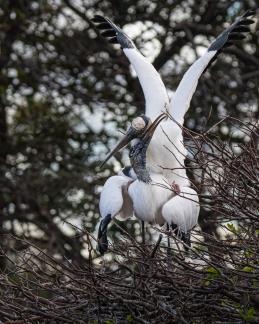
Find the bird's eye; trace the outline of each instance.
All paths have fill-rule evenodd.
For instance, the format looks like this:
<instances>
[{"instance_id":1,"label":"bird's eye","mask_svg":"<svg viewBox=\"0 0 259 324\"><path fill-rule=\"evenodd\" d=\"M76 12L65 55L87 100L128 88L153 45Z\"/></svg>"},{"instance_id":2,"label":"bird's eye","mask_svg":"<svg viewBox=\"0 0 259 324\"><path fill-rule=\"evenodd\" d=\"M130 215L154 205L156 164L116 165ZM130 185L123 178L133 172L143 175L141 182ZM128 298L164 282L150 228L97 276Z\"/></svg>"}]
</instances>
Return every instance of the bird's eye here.
<instances>
[{"instance_id":1,"label":"bird's eye","mask_svg":"<svg viewBox=\"0 0 259 324\"><path fill-rule=\"evenodd\" d=\"M143 130L146 126L146 124L143 118L141 117L136 117L132 122L131 126L136 130L138 131Z\"/></svg>"}]
</instances>

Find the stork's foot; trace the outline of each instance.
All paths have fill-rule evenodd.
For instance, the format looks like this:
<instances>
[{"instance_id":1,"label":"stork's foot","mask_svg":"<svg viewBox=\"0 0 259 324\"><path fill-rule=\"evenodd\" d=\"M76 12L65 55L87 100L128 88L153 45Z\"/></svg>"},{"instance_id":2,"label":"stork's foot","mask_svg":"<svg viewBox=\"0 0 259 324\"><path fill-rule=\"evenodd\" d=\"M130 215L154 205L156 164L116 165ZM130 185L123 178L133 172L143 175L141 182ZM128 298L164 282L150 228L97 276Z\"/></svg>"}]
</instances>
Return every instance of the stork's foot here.
<instances>
[{"instance_id":1,"label":"stork's foot","mask_svg":"<svg viewBox=\"0 0 259 324\"><path fill-rule=\"evenodd\" d=\"M190 233L185 233L180 230L176 224L171 224L171 227L176 236L183 241L184 245L184 249L185 249L187 253L189 249L189 247L191 247Z\"/></svg>"},{"instance_id":2,"label":"stork's foot","mask_svg":"<svg viewBox=\"0 0 259 324\"><path fill-rule=\"evenodd\" d=\"M171 226L172 229L174 233L176 233L178 236L178 226L177 225L172 223Z\"/></svg>"},{"instance_id":3,"label":"stork's foot","mask_svg":"<svg viewBox=\"0 0 259 324\"><path fill-rule=\"evenodd\" d=\"M175 194L179 195L181 191L180 188L180 187L174 180L171 185L171 189L175 192Z\"/></svg>"}]
</instances>

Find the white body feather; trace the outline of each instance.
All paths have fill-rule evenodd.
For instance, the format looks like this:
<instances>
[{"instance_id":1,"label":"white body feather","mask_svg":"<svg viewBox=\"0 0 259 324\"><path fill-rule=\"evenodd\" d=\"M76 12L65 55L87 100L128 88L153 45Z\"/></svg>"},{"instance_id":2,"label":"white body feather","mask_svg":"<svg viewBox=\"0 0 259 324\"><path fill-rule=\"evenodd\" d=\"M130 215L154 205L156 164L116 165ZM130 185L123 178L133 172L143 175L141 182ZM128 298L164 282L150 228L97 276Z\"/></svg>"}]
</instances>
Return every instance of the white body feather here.
<instances>
[{"instance_id":1,"label":"white body feather","mask_svg":"<svg viewBox=\"0 0 259 324\"><path fill-rule=\"evenodd\" d=\"M145 114L152 119L154 119L163 111L169 103L168 95L166 89L162 80L158 72L157 72L152 64L148 62L146 58L135 48L125 48L123 50L126 55L133 66L137 74L142 87L145 99L146 105Z\"/></svg>"},{"instance_id":2,"label":"white body feather","mask_svg":"<svg viewBox=\"0 0 259 324\"><path fill-rule=\"evenodd\" d=\"M162 213L163 217L168 224L173 224L177 225L180 230L185 233L189 231L197 224L200 208L198 195L197 195L196 191L189 187L183 187L180 194L172 198L164 205L162 209Z\"/></svg>"},{"instance_id":3,"label":"white body feather","mask_svg":"<svg viewBox=\"0 0 259 324\"><path fill-rule=\"evenodd\" d=\"M109 214L114 217L124 220L132 216L134 211L135 216L141 220L149 223L162 225L165 223L177 225L185 233L193 228L197 224L199 212L199 201L197 193L192 189L188 187L182 187L180 195L176 195L168 188L165 185L164 179L161 174L151 174L152 179L152 183L145 183L138 180L134 180L125 176L113 176L108 179L104 185L101 195L99 206L102 219Z\"/></svg>"},{"instance_id":4,"label":"white body feather","mask_svg":"<svg viewBox=\"0 0 259 324\"><path fill-rule=\"evenodd\" d=\"M149 184L120 175L109 178L106 182L101 193L100 204L100 211L102 218L111 213L112 218L116 216L125 219L132 216L133 210L137 218L150 223L163 224L166 222L176 224L183 232L187 232L197 223L199 211L198 197L196 192L189 187L189 181L184 166L184 162L187 152L183 144L182 127L184 116L189 107L192 96L197 86L198 80L200 76L216 52L216 50L211 52L206 52L200 59L195 62L185 74L169 106L169 111L176 122L168 119L162 122L153 136L147 151L147 165L150 172L153 183ZM135 49L124 49L125 54L127 55L134 67L140 80L146 100L146 115L153 119L168 107L168 99L166 91L162 81L159 75L152 65ZM154 183L164 184L165 178L168 183L176 182L181 190L181 195L173 197L173 192Z\"/></svg>"},{"instance_id":5,"label":"white body feather","mask_svg":"<svg viewBox=\"0 0 259 324\"><path fill-rule=\"evenodd\" d=\"M174 195L170 189L162 187L161 185L165 185L164 180L160 174L151 174L152 183L145 183L141 181L137 180L132 183L129 187L128 191L131 199L133 203L133 207L135 216L141 220L153 224L157 224L162 225L165 223L165 219L163 219L161 212L163 205Z\"/></svg>"},{"instance_id":6,"label":"white body feather","mask_svg":"<svg viewBox=\"0 0 259 324\"><path fill-rule=\"evenodd\" d=\"M129 185L132 181L132 179L128 177L119 175L117 176L113 176L107 179L103 187L100 198L99 204L99 208L102 219L103 218L110 214L113 219L116 215L120 219L125 220L133 215L133 209L132 202L129 198L127 190Z\"/></svg>"},{"instance_id":7,"label":"white body feather","mask_svg":"<svg viewBox=\"0 0 259 324\"><path fill-rule=\"evenodd\" d=\"M184 166L184 162L187 152L184 146L181 126L183 125L185 114L189 108L191 99L197 87L198 81L204 70L217 52L213 51L207 52L190 67L184 75L169 105L167 92L159 74L154 68L152 64L147 61L136 48L127 48L123 50L133 66L138 76L144 93L146 104L145 115L154 120L159 114L167 109L176 122L168 119L162 122L156 131L149 145L147 152L147 164L151 172L162 174L165 179L169 182L175 181L179 186L189 186L189 181Z\"/></svg>"},{"instance_id":8,"label":"white body feather","mask_svg":"<svg viewBox=\"0 0 259 324\"><path fill-rule=\"evenodd\" d=\"M164 179L166 179L168 183L172 183L174 181L180 186L189 186L189 180L187 176L184 163L187 151L183 143L182 129L177 124L170 120L165 121L161 122L161 126L159 125L148 147L147 152L147 165L150 172L154 173L158 173L162 175Z\"/></svg>"},{"instance_id":9,"label":"white body feather","mask_svg":"<svg viewBox=\"0 0 259 324\"><path fill-rule=\"evenodd\" d=\"M149 145L147 152L146 162L153 182L149 184L120 175L112 177L107 180L102 191L100 201L100 208L101 216L105 217L108 213L113 217L120 215L124 218L131 216L133 208L137 217L144 221L161 224L165 222L176 225L185 233L190 230L197 224L200 206L197 193L189 187L189 183L184 166L184 162L187 152L183 144L183 139L181 127L184 121L184 116L189 108L192 97L196 89L200 76L213 58L225 45L231 33L235 34L235 28L243 25L248 25L252 22L246 19L254 13L248 12L239 18L214 41L204 55L197 60L187 71L184 75L170 103L165 87L160 76L153 66L136 48L134 44L125 33L107 18L96 16L95 23L105 23L103 29L109 31L107 37L116 37L126 55L136 71L144 93L146 104L145 115L153 120L162 112L168 111L176 122L169 120L163 121L157 129ZM180 195L175 195L168 189L163 188L153 183L164 184L164 179L170 183L174 181L180 188ZM114 34L110 33L113 29Z\"/></svg>"},{"instance_id":10,"label":"white body feather","mask_svg":"<svg viewBox=\"0 0 259 324\"><path fill-rule=\"evenodd\" d=\"M204 55L194 62L184 75L171 100L169 107L169 111L173 118L179 123L183 125L185 113L187 112L190 106L190 102L197 87L199 78L214 56L216 55L217 51L207 51Z\"/></svg>"}]
</instances>

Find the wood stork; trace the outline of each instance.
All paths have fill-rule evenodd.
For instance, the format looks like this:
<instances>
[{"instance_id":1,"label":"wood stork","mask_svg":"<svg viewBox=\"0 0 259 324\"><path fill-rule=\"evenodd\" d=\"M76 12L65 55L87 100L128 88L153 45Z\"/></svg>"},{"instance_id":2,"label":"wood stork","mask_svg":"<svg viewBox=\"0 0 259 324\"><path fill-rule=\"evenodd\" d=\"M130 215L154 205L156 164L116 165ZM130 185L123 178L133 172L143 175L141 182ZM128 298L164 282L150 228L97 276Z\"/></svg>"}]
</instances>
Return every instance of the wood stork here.
<instances>
[{"instance_id":1,"label":"wood stork","mask_svg":"<svg viewBox=\"0 0 259 324\"><path fill-rule=\"evenodd\" d=\"M190 187L182 187L180 192L175 193L167 187L161 186L164 176L160 173L151 172L146 164L146 153L154 132L161 121L166 118L166 114L162 114L157 117L153 123L148 117L142 116L135 118L132 122L131 126L125 135L111 152L110 157L134 139L135 143L130 150L129 157L136 179L126 175L119 175L110 177L106 182L103 188L100 199L100 211L102 219L99 227L98 236L98 244L99 250L102 254L108 249L107 231L107 227L110 222L115 216L119 216L123 219L130 217L134 213L137 218L144 222L161 225L168 224L177 230L184 242L189 244L187 234L197 223L199 211L199 201L197 193Z\"/></svg>"},{"instance_id":2,"label":"wood stork","mask_svg":"<svg viewBox=\"0 0 259 324\"><path fill-rule=\"evenodd\" d=\"M161 126L157 130L145 152L145 159L148 164L148 169L152 175L152 182L162 183L165 179L173 185L175 192L182 194L170 199L170 192L158 190L158 186L150 191L145 185L146 193L139 184L143 179L135 180L124 175L113 176L105 183L100 200L100 209L102 220L99 229L100 251L104 252L107 247L107 239L106 235L107 225L113 217L119 214L124 218L132 214L133 210L139 218L146 221L152 220L158 223L164 221L175 224L185 233L197 222L197 216L194 211L198 210L197 204L198 198L197 193L191 188L184 166L184 161L187 153L183 144L182 129L185 114L189 108L191 99L196 89L200 76L209 65L225 47L232 45L234 41L244 39L244 33L249 32L249 27L254 21L249 19L255 12L247 11L214 40L203 56L198 59L185 73L173 97L170 101L160 76L151 63L148 62L136 48L132 40L117 26L109 19L98 15L93 18L93 22L96 23L98 29L103 30L102 35L109 38L112 43L119 43L138 75L144 94L146 104L145 109L145 115L133 121L131 131L106 158L105 162L118 150L134 138L141 138L142 132L164 109L173 117L174 123L168 118L161 119ZM131 207L125 214L124 203L128 200L127 189L133 204L133 209ZM170 140L174 143L172 148ZM161 213L156 212L161 208ZM166 149L169 145L171 150ZM146 210L144 214L140 211Z\"/></svg>"},{"instance_id":3,"label":"wood stork","mask_svg":"<svg viewBox=\"0 0 259 324\"><path fill-rule=\"evenodd\" d=\"M249 32L249 27L254 21L248 18L254 15L254 11L249 10L240 17L214 40L205 53L186 71L170 102L166 90L160 76L151 63L138 51L133 42L126 34L107 17L96 15L92 20L101 31L103 36L108 38L113 43L118 43L134 68L136 72L142 87L145 99L145 115L153 120L163 111L166 109L176 122L174 123L168 119L163 120L163 121L153 137L147 151L147 158L149 169L153 172L162 173L169 183L175 183L180 187L189 185L189 183L184 166L184 161L187 153L183 143L182 128L185 114L190 106L190 102L195 91L200 77L204 71L223 49L233 44L236 40L240 40L244 38L244 33ZM169 141L173 140L174 145Z\"/></svg>"}]
</instances>

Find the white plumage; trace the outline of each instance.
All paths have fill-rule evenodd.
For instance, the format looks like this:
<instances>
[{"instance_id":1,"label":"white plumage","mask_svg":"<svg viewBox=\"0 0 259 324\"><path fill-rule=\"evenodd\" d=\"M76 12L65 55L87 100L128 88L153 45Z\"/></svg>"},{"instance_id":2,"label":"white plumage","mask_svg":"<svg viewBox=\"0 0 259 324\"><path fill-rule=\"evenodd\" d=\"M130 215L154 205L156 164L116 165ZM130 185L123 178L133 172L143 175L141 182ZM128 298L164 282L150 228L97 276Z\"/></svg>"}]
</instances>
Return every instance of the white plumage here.
<instances>
[{"instance_id":1,"label":"white plumage","mask_svg":"<svg viewBox=\"0 0 259 324\"><path fill-rule=\"evenodd\" d=\"M192 229L196 225L198 221L198 217L200 209L199 200L198 196L196 191L189 187L182 187L180 195L177 195L169 200L169 201L165 203L162 209L162 214L165 221L169 224L173 223L184 233L186 233Z\"/></svg>"},{"instance_id":2,"label":"white plumage","mask_svg":"<svg viewBox=\"0 0 259 324\"><path fill-rule=\"evenodd\" d=\"M198 81L203 72L215 55L216 55L217 51L209 51L207 50L202 57L201 57L196 61L193 64L187 71L184 75L171 100L169 107L169 112L174 119L181 125L183 125L184 117L190 106L190 103L198 84Z\"/></svg>"},{"instance_id":3,"label":"white plumage","mask_svg":"<svg viewBox=\"0 0 259 324\"><path fill-rule=\"evenodd\" d=\"M251 19L246 19L255 13L250 10L240 17L230 26L210 45L208 49L187 71L184 75L170 102L169 101L167 91L159 74L151 63L139 52L134 43L125 33L108 18L100 16L96 16L93 20L103 32L103 36L111 38L112 42L116 42L120 44L123 51L129 60L137 74L142 87L145 99L145 115L153 120L162 112L166 109L178 123L166 120L161 123L160 128L152 139L147 152L147 161L151 169L155 172L162 173L165 178L169 181L177 181L179 177L187 178L184 168L184 160L186 155L186 151L183 145L183 140L181 128L183 124L185 115L189 108L192 97L197 87L198 81L201 75L208 65L222 49L231 43L243 37L240 33L249 31L248 25L251 23ZM161 167L174 169L172 171L168 170L164 171ZM185 180L182 185L188 185L188 180ZM175 143L173 145L169 142L168 138ZM171 153L166 149L170 149Z\"/></svg>"},{"instance_id":4,"label":"white plumage","mask_svg":"<svg viewBox=\"0 0 259 324\"><path fill-rule=\"evenodd\" d=\"M137 218L143 221L147 222L151 224L157 224L162 225L166 222L161 212L163 206L174 194L170 189L160 185L163 181L161 174L154 174L150 174L153 183L145 183L139 180L135 180L129 187L129 195L133 203L134 212Z\"/></svg>"},{"instance_id":5,"label":"white plumage","mask_svg":"<svg viewBox=\"0 0 259 324\"><path fill-rule=\"evenodd\" d=\"M197 223L199 211L199 201L197 193L189 187L183 187L180 194L176 195L172 190L165 185L159 185L165 181L160 174L151 174L152 183L148 184L138 180L134 180L126 176L119 175L110 177L104 184L100 199L99 206L100 212L102 219L110 213L112 219L115 217L121 220L125 220L133 215L133 210L136 217L141 220L153 224L165 225L165 223L178 225L182 232L186 233L194 227Z\"/></svg>"},{"instance_id":6,"label":"white plumage","mask_svg":"<svg viewBox=\"0 0 259 324\"><path fill-rule=\"evenodd\" d=\"M103 187L99 203L99 208L101 216L103 219L106 215L110 214L113 219L116 215L120 220L125 220L133 215L133 208L132 201L128 194L128 187L133 180L128 177L120 175L112 176L112 177L108 178Z\"/></svg>"},{"instance_id":7,"label":"white plumage","mask_svg":"<svg viewBox=\"0 0 259 324\"><path fill-rule=\"evenodd\" d=\"M112 39L110 41L119 43L136 72L142 87L145 99L145 115L153 120L162 112L167 111L172 117L174 121L167 119L161 122L147 149L146 156L147 165L153 184L147 184L138 180L122 176L111 177L105 184L100 199L100 210L102 218L109 213L113 217L120 214L127 217L133 212L130 208L123 214L123 202L126 198L128 207L128 199L131 199L135 215L142 220L160 224L164 222L176 224L184 234L197 224L199 209L199 200L196 191L190 188L190 183L184 167L184 162L187 152L183 144L182 127L185 115L189 108L192 97L196 89L200 76L209 64L223 48L230 45L233 41L244 38L242 34L249 31L248 25L254 22L249 17L253 15L254 11L248 11L240 17L230 26L212 43L208 49L187 71L184 75L170 102L169 101L166 89L157 71L136 48L132 40L117 26L110 19L100 16L95 16L92 21L97 24L97 28L105 31L101 35ZM180 191L180 195L174 196L173 192L156 184L164 183L164 180L168 183L176 183ZM124 191L128 187L128 196Z\"/></svg>"},{"instance_id":8,"label":"white plumage","mask_svg":"<svg viewBox=\"0 0 259 324\"><path fill-rule=\"evenodd\" d=\"M169 105L169 101L167 92L163 82L159 74L155 69L153 65L135 48L124 48L123 50L125 54L128 58L137 74L144 94L145 100L145 115L153 119L154 119Z\"/></svg>"}]
</instances>

